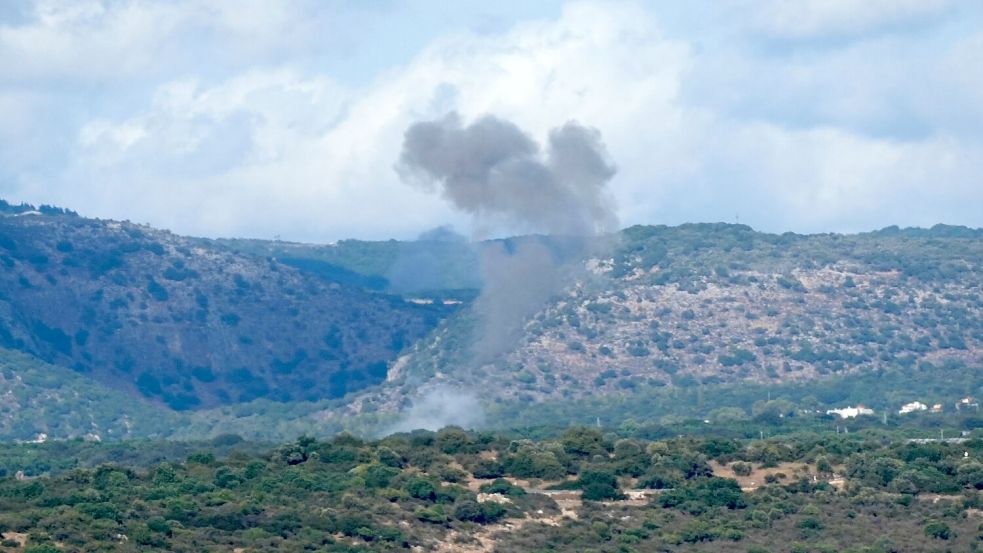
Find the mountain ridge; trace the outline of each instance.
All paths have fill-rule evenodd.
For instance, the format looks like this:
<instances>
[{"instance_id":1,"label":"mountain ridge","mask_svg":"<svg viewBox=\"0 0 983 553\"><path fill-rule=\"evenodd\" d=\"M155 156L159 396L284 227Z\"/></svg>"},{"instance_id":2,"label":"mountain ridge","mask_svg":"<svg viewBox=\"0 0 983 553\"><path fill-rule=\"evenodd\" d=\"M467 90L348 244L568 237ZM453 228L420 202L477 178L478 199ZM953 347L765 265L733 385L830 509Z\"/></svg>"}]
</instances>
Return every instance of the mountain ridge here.
<instances>
[{"instance_id":1,"label":"mountain ridge","mask_svg":"<svg viewBox=\"0 0 983 553\"><path fill-rule=\"evenodd\" d=\"M434 388L482 392L474 410L487 410L494 425L535 418L536 406L561 414L565 403L583 404L599 416L618 402L633 404L634 398L673 401L659 390L718 390L727 398L742 385L789 390L815 381L883 373L977 375L983 366L983 270L983 229L938 225L929 229L889 227L861 234L768 234L740 225L714 223L630 227L567 260L570 276L524 323L514 348L476 363L471 346L479 329L483 247L511 252L533 241L562 250L557 238L527 236L470 244L454 237L411 242L346 240L328 246L274 241L189 238L131 223L85 219L67 209L0 203L0 347L16 349L133 398L141 414L146 403L178 426L172 434L186 439L228 431L267 439L342 428L371 432L391 427ZM699 401L684 412L708 415ZM979 393L971 384L963 393Z\"/></svg>"}]
</instances>

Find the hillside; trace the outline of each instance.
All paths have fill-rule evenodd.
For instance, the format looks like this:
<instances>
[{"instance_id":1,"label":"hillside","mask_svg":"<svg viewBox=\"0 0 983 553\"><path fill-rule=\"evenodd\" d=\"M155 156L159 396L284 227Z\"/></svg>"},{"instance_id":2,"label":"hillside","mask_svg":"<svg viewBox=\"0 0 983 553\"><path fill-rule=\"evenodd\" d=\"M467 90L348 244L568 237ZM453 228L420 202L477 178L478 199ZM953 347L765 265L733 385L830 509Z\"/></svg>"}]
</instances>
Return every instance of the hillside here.
<instances>
[{"instance_id":1,"label":"hillside","mask_svg":"<svg viewBox=\"0 0 983 553\"><path fill-rule=\"evenodd\" d=\"M43 382L65 381L76 395L41 393L31 404L46 415L114 403L149 421L157 411L173 428L135 425L131 434L195 439L230 432L265 441L346 429L369 433L393 427L410 404L438 384L479 397L486 422L494 427L668 417L710 417L715 408L736 407L746 414L770 392L809 408L832 407L841 402L862 402L888 410L915 399L949 404L963 396L980 395L983 348L983 231L942 225L929 229L889 229L857 235L774 235L728 224L632 227L582 250L550 237L528 237L471 244L444 235L413 242L344 241L326 246L255 240L210 240L182 237L131 223L85 219L63 209L2 205L0 211L0 346L31 354L16 363L62 368L61 377L45 376ZM512 253L530 243L544 243L547 250L588 252L558 268L567 275L523 323L515 345L497 356L476 358L473 345L481 339L482 306L523 297L515 287L491 301L482 290L481 255L490 248ZM7 414L7 437L30 438L52 422L28 424ZM83 436L85 424L62 424L52 436ZM94 425L105 433L119 423L114 415L98 415ZM95 382L151 403L114 396Z\"/></svg>"},{"instance_id":2,"label":"hillside","mask_svg":"<svg viewBox=\"0 0 983 553\"><path fill-rule=\"evenodd\" d=\"M140 436L167 436L180 426L180 415L133 397L127 393L107 388L92 380L65 368L48 364L23 353L0 349L0 441L81 438L96 440L116 440Z\"/></svg>"},{"instance_id":3,"label":"hillside","mask_svg":"<svg viewBox=\"0 0 983 553\"><path fill-rule=\"evenodd\" d=\"M481 337L473 308L456 314L400 361L390 383L409 391L424 383L443 382L481 391L483 399L520 404L548 399L567 400L602 394L629 395L643 388L700 386L751 381L764 384L800 382L829 376L895 369L917 369L941 374L958 369L983 371L983 231L941 225L932 229L889 229L860 235L771 235L736 225L685 225L678 227L633 227L622 232L618 244L605 255L582 260L581 276L555 292L551 301L527 321L515 348L490 362L475 362L469 346Z\"/></svg>"},{"instance_id":4,"label":"hillside","mask_svg":"<svg viewBox=\"0 0 983 553\"><path fill-rule=\"evenodd\" d=\"M259 398L284 401L333 399L384 380L388 364L403 347L426 334L447 311L443 305L418 305L297 270L272 259L237 253L209 240L182 237L131 223L86 219L56 208L28 209L3 205L0 229L0 346L21 351L92 378L114 389L127 391L179 410L250 401Z\"/></svg>"}]
</instances>

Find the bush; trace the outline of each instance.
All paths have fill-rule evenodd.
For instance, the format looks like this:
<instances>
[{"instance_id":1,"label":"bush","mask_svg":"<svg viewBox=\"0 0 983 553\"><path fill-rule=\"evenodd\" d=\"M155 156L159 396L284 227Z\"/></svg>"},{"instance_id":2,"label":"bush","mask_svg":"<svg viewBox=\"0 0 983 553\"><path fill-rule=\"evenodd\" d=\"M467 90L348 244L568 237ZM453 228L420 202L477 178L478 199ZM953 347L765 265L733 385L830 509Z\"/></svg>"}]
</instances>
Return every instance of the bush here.
<instances>
[{"instance_id":1,"label":"bush","mask_svg":"<svg viewBox=\"0 0 983 553\"><path fill-rule=\"evenodd\" d=\"M147 286L147 290L149 293L155 300L163 302L163 301L167 301L169 296L167 290L160 284L153 279L150 279Z\"/></svg>"},{"instance_id":2,"label":"bush","mask_svg":"<svg viewBox=\"0 0 983 553\"><path fill-rule=\"evenodd\" d=\"M638 484L641 488L652 489L669 489L677 486L681 482L680 478L666 471L652 471L646 474L641 477Z\"/></svg>"},{"instance_id":3,"label":"bush","mask_svg":"<svg viewBox=\"0 0 983 553\"><path fill-rule=\"evenodd\" d=\"M394 468L379 464L371 464L366 467L362 476L364 480L366 487L373 488L383 488L389 486L391 481L400 471Z\"/></svg>"},{"instance_id":4,"label":"bush","mask_svg":"<svg viewBox=\"0 0 983 553\"><path fill-rule=\"evenodd\" d=\"M416 511L415 515L418 520L429 523L440 524L447 522L448 518L442 506L438 505L434 505L434 506Z\"/></svg>"},{"instance_id":5,"label":"bush","mask_svg":"<svg viewBox=\"0 0 983 553\"><path fill-rule=\"evenodd\" d=\"M520 497L526 494L526 491L521 487L513 485L512 483L502 478L498 478L491 483L482 485L480 486L479 491L483 493L496 493L511 497Z\"/></svg>"},{"instance_id":6,"label":"bush","mask_svg":"<svg viewBox=\"0 0 983 553\"><path fill-rule=\"evenodd\" d=\"M403 488L411 497L418 499L429 501L433 501L436 497L437 490L435 485L428 479L421 477L415 477L406 482Z\"/></svg>"},{"instance_id":7,"label":"bush","mask_svg":"<svg viewBox=\"0 0 983 553\"><path fill-rule=\"evenodd\" d=\"M483 479L494 478L498 478L505 475L505 468L502 463L492 460L481 459L477 462L472 472L475 478Z\"/></svg>"},{"instance_id":8,"label":"bush","mask_svg":"<svg viewBox=\"0 0 983 553\"><path fill-rule=\"evenodd\" d=\"M454 510L454 518L464 521L468 521L483 524L495 522L504 516L506 511L504 507L498 503L492 502L479 503L472 500L466 500L458 503Z\"/></svg>"},{"instance_id":9,"label":"bush","mask_svg":"<svg viewBox=\"0 0 983 553\"><path fill-rule=\"evenodd\" d=\"M619 489L616 477L612 473L598 470L588 469L582 472L578 481L579 485L583 491L582 498L586 500L605 500L622 499L624 496Z\"/></svg>"},{"instance_id":10,"label":"bush","mask_svg":"<svg viewBox=\"0 0 983 553\"><path fill-rule=\"evenodd\" d=\"M567 475L567 471L552 452L539 450L534 447L524 447L508 460L507 467L508 472L516 477L527 478L560 479Z\"/></svg>"},{"instance_id":11,"label":"bush","mask_svg":"<svg viewBox=\"0 0 983 553\"><path fill-rule=\"evenodd\" d=\"M689 481L685 485L666 491L659 496L659 504L665 507L675 507L687 503L694 503L708 507L726 507L730 509L738 509L746 507L747 503L737 482L729 479L712 477Z\"/></svg>"},{"instance_id":12,"label":"bush","mask_svg":"<svg viewBox=\"0 0 983 553\"><path fill-rule=\"evenodd\" d=\"M563 446L566 453L582 457L587 457L595 455L606 455L608 450L607 446L600 431L596 429L584 427L574 427L565 431L561 436L560 441Z\"/></svg>"},{"instance_id":13,"label":"bush","mask_svg":"<svg viewBox=\"0 0 983 553\"><path fill-rule=\"evenodd\" d=\"M942 540L949 540L952 536L952 531L948 525L939 521L934 521L927 524L924 529L924 534L929 537Z\"/></svg>"},{"instance_id":14,"label":"bush","mask_svg":"<svg viewBox=\"0 0 983 553\"><path fill-rule=\"evenodd\" d=\"M470 439L467 433L459 427L446 427L437 432L435 439L435 443L438 449L447 454L456 454L469 445Z\"/></svg>"},{"instance_id":15,"label":"bush","mask_svg":"<svg viewBox=\"0 0 983 553\"><path fill-rule=\"evenodd\" d=\"M24 549L24 553L62 553L61 550L54 546L47 544L42 544L40 545L36 545L30 546Z\"/></svg>"},{"instance_id":16,"label":"bush","mask_svg":"<svg viewBox=\"0 0 983 553\"><path fill-rule=\"evenodd\" d=\"M811 517L806 517L799 521L796 526L801 529L808 530L820 530L825 526L817 518Z\"/></svg>"}]
</instances>

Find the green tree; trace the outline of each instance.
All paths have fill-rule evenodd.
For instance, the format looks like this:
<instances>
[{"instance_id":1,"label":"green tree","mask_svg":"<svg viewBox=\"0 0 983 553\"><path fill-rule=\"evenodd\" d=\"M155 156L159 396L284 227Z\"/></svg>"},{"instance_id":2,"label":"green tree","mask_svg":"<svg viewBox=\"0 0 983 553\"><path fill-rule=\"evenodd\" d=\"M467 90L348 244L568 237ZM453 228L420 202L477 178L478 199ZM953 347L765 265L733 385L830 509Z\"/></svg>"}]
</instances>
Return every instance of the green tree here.
<instances>
[{"instance_id":1,"label":"green tree","mask_svg":"<svg viewBox=\"0 0 983 553\"><path fill-rule=\"evenodd\" d=\"M471 443L470 437L465 431L458 427L445 427L436 433L435 442L438 449L444 453L451 454L455 454L460 452Z\"/></svg>"},{"instance_id":2,"label":"green tree","mask_svg":"<svg viewBox=\"0 0 983 553\"><path fill-rule=\"evenodd\" d=\"M565 452L571 455L582 457L589 457L595 455L606 455L608 451L608 447L599 429L584 427L572 427L567 430L561 435L560 440Z\"/></svg>"},{"instance_id":3,"label":"green tree","mask_svg":"<svg viewBox=\"0 0 983 553\"><path fill-rule=\"evenodd\" d=\"M587 469L582 472L578 481L578 485L583 491L582 495L583 499L596 501L605 500L622 499L624 497L619 488L615 475L607 471L594 469Z\"/></svg>"},{"instance_id":4,"label":"green tree","mask_svg":"<svg viewBox=\"0 0 983 553\"><path fill-rule=\"evenodd\" d=\"M742 462L736 462L730 465L735 475L742 476L749 476L752 472L752 467L750 464Z\"/></svg>"},{"instance_id":5,"label":"green tree","mask_svg":"<svg viewBox=\"0 0 983 553\"><path fill-rule=\"evenodd\" d=\"M423 477L414 477L407 481L403 488L411 497L424 500L431 501L436 498L437 489L433 482Z\"/></svg>"},{"instance_id":6,"label":"green tree","mask_svg":"<svg viewBox=\"0 0 983 553\"><path fill-rule=\"evenodd\" d=\"M559 461L553 452L541 449L535 446L524 446L514 455L509 458L507 465L507 471L516 477L527 478L560 479L567 475L567 470Z\"/></svg>"}]
</instances>

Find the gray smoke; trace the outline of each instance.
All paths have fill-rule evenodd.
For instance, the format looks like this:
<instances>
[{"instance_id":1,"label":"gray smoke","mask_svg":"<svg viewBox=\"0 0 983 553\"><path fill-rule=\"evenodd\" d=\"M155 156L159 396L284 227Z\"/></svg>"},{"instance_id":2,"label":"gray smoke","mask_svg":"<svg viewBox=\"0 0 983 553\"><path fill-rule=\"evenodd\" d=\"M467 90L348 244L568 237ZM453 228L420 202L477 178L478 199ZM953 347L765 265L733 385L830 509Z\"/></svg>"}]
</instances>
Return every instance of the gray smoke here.
<instances>
[{"instance_id":1,"label":"gray smoke","mask_svg":"<svg viewBox=\"0 0 983 553\"><path fill-rule=\"evenodd\" d=\"M463 258L470 260L472 255L471 246L466 237L458 233L451 226L440 226L420 234L414 242L399 242L397 257L385 274L392 291L403 294L423 293L446 288L477 288L480 283L476 281L476 277L463 272L473 268L477 262L467 264L460 268L448 268L449 259L457 260Z\"/></svg>"},{"instance_id":2,"label":"gray smoke","mask_svg":"<svg viewBox=\"0 0 983 553\"><path fill-rule=\"evenodd\" d=\"M614 229L617 223L612 204L605 193L604 187L616 171L608 161L598 131L570 122L549 132L547 151L542 155L536 142L513 123L491 116L485 116L465 127L455 112L441 119L414 123L405 133L402 153L396 169L404 179L430 189L436 185L454 206L474 216L479 225L504 223L517 230L567 236L591 236Z\"/></svg>"},{"instance_id":3,"label":"gray smoke","mask_svg":"<svg viewBox=\"0 0 983 553\"><path fill-rule=\"evenodd\" d=\"M526 320L540 310L557 289L561 289L563 276L558 269L561 264L547 246L533 236L517 243L495 241L481 244L479 251L480 268L484 284L481 293L474 303L474 311L478 316L478 331L472 344L473 360L480 364L510 350L520 337Z\"/></svg>"},{"instance_id":4,"label":"gray smoke","mask_svg":"<svg viewBox=\"0 0 983 553\"><path fill-rule=\"evenodd\" d=\"M408 127L396 170L406 182L439 192L457 208L473 216L474 238L484 238L487 229L504 227L514 231L542 233L547 235L475 243L484 286L472 309L478 319L468 365L481 366L514 349L528 319L544 307L550 298L579 273L578 265L593 237L616 229L617 218L604 186L616 172L609 162L598 131L571 122L550 131L545 151L528 135L511 122L487 115L464 127L456 112L437 120L418 122ZM448 409L456 404L444 393L429 393L419 405L434 409L448 401ZM420 420L411 409L410 418Z\"/></svg>"},{"instance_id":5,"label":"gray smoke","mask_svg":"<svg viewBox=\"0 0 983 553\"><path fill-rule=\"evenodd\" d=\"M446 426L453 425L468 429L477 428L484 420L484 412L475 394L445 385L441 385L428 390L414 401L412 405L397 424L389 428L383 434L390 434L396 432L407 432L420 429L429 430L437 430Z\"/></svg>"}]
</instances>

